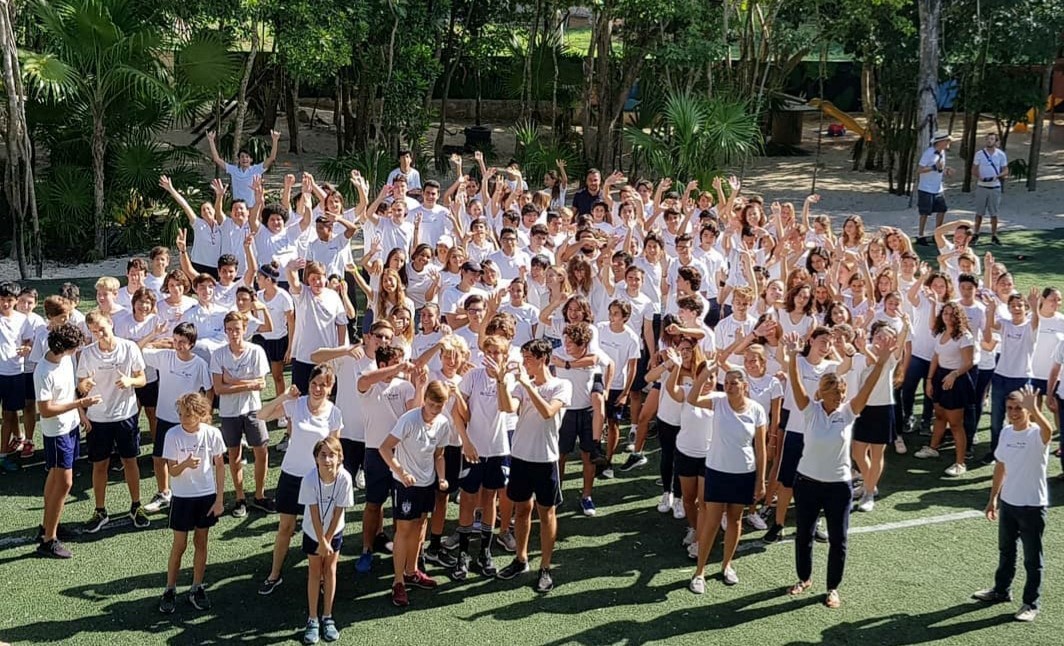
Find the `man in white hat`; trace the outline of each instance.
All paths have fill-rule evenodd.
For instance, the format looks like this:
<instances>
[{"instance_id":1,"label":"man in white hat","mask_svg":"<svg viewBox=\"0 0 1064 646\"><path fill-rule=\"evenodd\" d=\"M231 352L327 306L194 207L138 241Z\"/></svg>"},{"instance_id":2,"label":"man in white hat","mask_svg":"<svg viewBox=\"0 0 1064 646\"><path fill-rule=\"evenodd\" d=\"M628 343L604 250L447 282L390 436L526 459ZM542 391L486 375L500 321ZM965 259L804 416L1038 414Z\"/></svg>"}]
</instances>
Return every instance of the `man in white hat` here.
<instances>
[{"instance_id":1,"label":"man in white hat","mask_svg":"<svg viewBox=\"0 0 1064 646\"><path fill-rule=\"evenodd\" d=\"M942 225L948 207L945 201L943 181L944 177L952 175L952 169L946 166L946 153L952 139L949 134L936 133L930 145L924 152L919 161L918 201L919 223L918 245L928 245L929 241L925 235L926 224L928 216L934 213L936 217L936 228Z\"/></svg>"}]
</instances>

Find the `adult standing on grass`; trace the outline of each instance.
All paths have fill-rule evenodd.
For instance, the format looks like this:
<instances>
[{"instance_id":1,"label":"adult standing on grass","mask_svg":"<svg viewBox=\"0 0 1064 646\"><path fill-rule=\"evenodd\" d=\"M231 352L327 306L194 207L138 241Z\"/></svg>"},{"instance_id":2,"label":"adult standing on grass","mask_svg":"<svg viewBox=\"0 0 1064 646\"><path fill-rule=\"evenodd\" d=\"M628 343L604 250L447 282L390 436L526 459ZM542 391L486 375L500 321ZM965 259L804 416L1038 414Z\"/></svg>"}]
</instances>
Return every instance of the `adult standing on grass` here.
<instances>
[{"instance_id":1,"label":"adult standing on grass","mask_svg":"<svg viewBox=\"0 0 1064 646\"><path fill-rule=\"evenodd\" d=\"M984 215L990 215L991 240L994 245L1002 244L997 236L998 224L998 212L1003 189L1003 180L1009 176L1008 160L1005 152L997 148L999 141L998 135L992 132L986 135L984 148L975 153L972 164L972 174L978 178L976 192L976 216L973 243L978 240Z\"/></svg>"},{"instance_id":2,"label":"adult standing on grass","mask_svg":"<svg viewBox=\"0 0 1064 646\"><path fill-rule=\"evenodd\" d=\"M833 373L826 373L820 378L815 402L809 398L800 371L797 356L801 341L795 332L785 338L789 360L789 382L797 412L801 413L804 425L804 445L794 486L797 516L795 551L798 582L789 589L789 595L801 594L811 587L813 545L817 516L823 512L827 522L829 547L827 571L827 593L824 604L831 609L841 606L838 588L841 584L845 567L849 521L853 491L852 480L851 446L854 422L861 413L896 348L896 338L888 335L877 336L874 343L875 365L852 400L846 401L846 383L841 377Z\"/></svg>"},{"instance_id":3,"label":"adult standing on grass","mask_svg":"<svg viewBox=\"0 0 1064 646\"><path fill-rule=\"evenodd\" d=\"M950 134L938 133L933 138L931 144L923 153L918 163L918 201L919 227L917 244L924 246L929 244L925 231L928 216L934 214L936 218L936 228L943 224L947 206L944 196L943 179L952 175L952 169L947 166L946 152L952 140Z\"/></svg>"},{"instance_id":4,"label":"adult standing on grass","mask_svg":"<svg viewBox=\"0 0 1064 646\"><path fill-rule=\"evenodd\" d=\"M399 151L398 162L398 167L392 170L389 174L386 183L389 185L394 184L396 179L401 176L405 178L407 188L411 190L422 190L422 184L421 177L418 170L412 166L412 152L408 149L403 149ZM405 190L403 195L405 198Z\"/></svg>"},{"instance_id":5,"label":"adult standing on grass","mask_svg":"<svg viewBox=\"0 0 1064 646\"><path fill-rule=\"evenodd\" d=\"M216 144L216 133L212 131L206 134L212 160L218 168L229 175L233 199L243 201L249 209L256 205L256 198L252 183L254 177L264 175L270 168L276 160L280 136L279 132L271 130L271 149L269 155L262 163L252 164L253 159L250 152L243 148L238 151L235 165L228 163L220 157Z\"/></svg>"},{"instance_id":6,"label":"adult standing on grass","mask_svg":"<svg viewBox=\"0 0 1064 646\"><path fill-rule=\"evenodd\" d=\"M145 366L141 352L136 343L115 336L110 318L97 309L87 314L85 323L90 333L96 341L82 350L77 368L78 390L89 396L98 395L100 400L86 410L88 458L92 465L92 477L95 511L85 526L85 532L96 533L110 521L105 507L109 461L115 448L122 462L124 475L131 499L130 517L135 528L146 528L151 523L140 503L140 472L137 460L139 449L138 406L134 389L145 385Z\"/></svg>"},{"instance_id":7,"label":"adult standing on grass","mask_svg":"<svg viewBox=\"0 0 1064 646\"><path fill-rule=\"evenodd\" d=\"M79 456L81 409L100 403L99 395L77 398L73 356L83 342L83 335L75 325L63 324L48 332L48 350L34 370L34 391L37 409L40 414L44 447L45 465L48 472L44 490L44 520L39 532L40 541L36 551L40 555L55 558L69 558L73 555L59 540L59 522L66 498L72 486L74 462Z\"/></svg>"},{"instance_id":8,"label":"adult standing on grass","mask_svg":"<svg viewBox=\"0 0 1064 646\"><path fill-rule=\"evenodd\" d=\"M1005 407L1009 424L1002 430L995 453L996 460L990 497L985 513L989 521L999 521L998 543L999 559L993 587L973 593L973 598L984 602L995 603L1012 601L1010 589L1016 570L1017 539L1022 543L1026 576L1021 607L1015 616L1017 621L1032 622L1038 615L1044 559L1042 540L1046 525L1048 501L1046 474L1053 428L1037 405L1038 391L1027 385L1007 396Z\"/></svg>"}]
</instances>

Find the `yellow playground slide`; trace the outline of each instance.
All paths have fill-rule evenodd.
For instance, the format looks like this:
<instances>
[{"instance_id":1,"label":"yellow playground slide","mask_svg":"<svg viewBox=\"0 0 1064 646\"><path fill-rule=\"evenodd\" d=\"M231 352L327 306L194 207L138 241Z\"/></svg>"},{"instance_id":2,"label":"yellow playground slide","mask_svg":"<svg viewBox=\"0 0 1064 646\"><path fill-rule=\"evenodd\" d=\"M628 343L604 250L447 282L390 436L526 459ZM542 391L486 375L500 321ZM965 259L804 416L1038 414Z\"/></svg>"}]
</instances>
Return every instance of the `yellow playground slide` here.
<instances>
[{"instance_id":1,"label":"yellow playground slide","mask_svg":"<svg viewBox=\"0 0 1064 646\"><path fill-rule=\"evenodd\" d=\"M815 98L808 101L809 105L822 111L828 116L842 124L845 128L861 137L868 138L864 128L854 119L846 113L840 110L829 101Z\"/></svg>"},{"instance_id":2,"label":"yellow playground slide","mask_svg":"<svg viewBox=\"0 0 1064 646\"><path fill-rule=\"evenodd\" d=\"M1027 114L1025 122L1016 124L1013 129L1013 132L1020 133L1027 133L1035 118L1035 109L1030 109ZM1051 95L1047 99L1046 108L1046 112L1052 113L1056 106L1064 102L1064 98L1059 98Z\"/></svg>"}]
</instances>

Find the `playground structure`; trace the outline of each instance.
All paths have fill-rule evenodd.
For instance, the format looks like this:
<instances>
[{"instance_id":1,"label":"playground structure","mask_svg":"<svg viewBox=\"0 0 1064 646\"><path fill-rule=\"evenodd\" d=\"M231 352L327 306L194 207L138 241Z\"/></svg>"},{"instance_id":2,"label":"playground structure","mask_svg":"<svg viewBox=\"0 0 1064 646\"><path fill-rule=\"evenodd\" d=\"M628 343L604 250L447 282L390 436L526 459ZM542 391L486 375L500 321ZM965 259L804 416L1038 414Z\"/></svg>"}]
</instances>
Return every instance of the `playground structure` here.
<instances>
[{"instance_id":1,"label":"playground structure","mask_svg":"<svg viewBox=\"0 0 1064 646\"><path fill-rule=\"evenodd\" d=\"M848 130L861 137L867 140L870 139L870 135L863 126L847 113L837 108L832 102L818 98L815 98L808 101L808 105L821 111L826 115L840 123Z\"/></svg>"},{"instance_id":2,"label":"playground structure","mask_svg":"<svg viewBox=\"0 0 1064 646\"><path fill-rule=\"evenodd\" d=\"M1024 122L1016 124L1012 130L1016 133L1027 133L1035 119L1035 110L1032 108L1027 114ZM1052 118L1055 108L1059 105L1064 104L1064 97L1050 95L1047 99L1046 104L1045 113L1049 115L1052 123Z\"/></svg>"}]
</instances>

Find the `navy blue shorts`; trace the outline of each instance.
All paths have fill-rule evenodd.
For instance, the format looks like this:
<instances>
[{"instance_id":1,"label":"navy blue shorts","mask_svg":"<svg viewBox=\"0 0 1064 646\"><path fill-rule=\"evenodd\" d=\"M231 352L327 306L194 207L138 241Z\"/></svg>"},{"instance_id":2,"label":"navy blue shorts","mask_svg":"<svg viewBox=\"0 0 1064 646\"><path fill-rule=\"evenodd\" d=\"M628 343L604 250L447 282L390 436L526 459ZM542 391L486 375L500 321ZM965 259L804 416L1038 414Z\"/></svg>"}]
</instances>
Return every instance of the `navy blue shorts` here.
<instances>
[{"instance_id":1,"label":"navy blue shorts","mask_svg":"<svg viewBox=\"0 0 1064 646\"><path fill-rule=\"evenodd\" d=\"M458 491L460 476L463 460L461 446L446 446L444 449L445 471L445 478L447 482L447 486L445 493L449 494Z\"/></svg>"},{"instance_id":2,"label":"navy blue shorts","mask_svg":"<svg viewBox=\"0 0 1064 646\"><path fill-rule=\"evenodd\" d=\"M36 402L36 390L33 378L33 372L23 373L24 387L24 400L27 402ZM1042 391L1044 392L1045 388L1045 382L1043 381Z\"/></svg>"},{"instance_id":3,"label":"navy blue shorts","mask_svg":"<svg viewBox=\"0 0 1064 646\"><path fill-rule=\"evenodd\" d=\"M25 389L25 379L22 373L12 375L0 375L0 406L2 410L7 412L24 410L26 399L24 391Z\"/></svg>"},{"instance_id":4,"label":"navy blue shorts","mask_svg":"<svg viewBox=\"0 0 1064 646\"><path fill-rule=\"evenodd\" d=\"M777 480L785 487L793 488L797 473L797 469L804 449L804 434L788 431L784 434L782 452Z\"/></svg>"},{"instance_id":5,"label":"navy blue shorts","mask_svg":"<svg viewBox=\"0 0 1064 646\"><path fill-rule=\"evenodd\" d=\"M316 540L304 532L303 534L302 547L303 553L309 556L316 556L319 544ZM334 536L330 543L335 553L339 553L341 549L343 541L342 532Z\"/></svg>"},{"instance_id":6,"label":"navy blue shorts","mask_svg":"<svg viewBox=\"0 0 1064 646\"><path fill-rule=\"evenodd\" d=\"M156 432L153 444L152 457L162 459L166 435L169 430L181 424L161 419L157 419Z\"/></svg>"},{"instance_id":7,"label":"navy blue shorts","mask_svg":"<svg viewBox=\"0 0 1064 646\"><path fill-rule=\"evenodd\" d=\"M274 363L278 363L283 362L288 346L288 336L286 335L278 339L266 339L261 335L257 334L252 337L252 342L263 348L269 362Z\"/></svg>"},{"instance_id":8,"label":"navy blue shorts","mask_svg":"<svg viewBox=\"0 0 1064 646\"><path fill-rule=\"evenodd\" d=\"M856 420L853 427L853 440L868 444L885 445L891 443L893 439L895 425L894 404L866 406Z\"/></svg>"},{"instance_id":9,"label":"navy blue shorts","mask_svg":"<svg viewBox=\"0 0 1064 646\"><path fill-rule=\"evenodd\" d=\"M729 473L707 468L705 470L705 481L703 501L709 503L739 504L748 505L753 503L756 483L756 471L744 473Z\"/></svg>"},{"instance_id":10,"label":"navy blue shorts","mask_svg":"<svg viewBox=\"0 0 1064 646\"><path fill-rule=\"evenodd\" d=\"M76 427L67 433L57 436L44 436L44 456L46 469L72 469L75 461L80 456L80 428Z\"/></svg>"},{"instance_id":11,"label":"navy blue shorts","mask_svg":"<svg viewBox=\"0 0 1064 646\"><path fill-rule=\"evenodd\" d=\"M675 453L674 466L674 472L679 477L696 477L704 475L706 458L689 456L677 449Z\"/></svg>"},{"instance_id":12,"label":"navy blue shorts","mask_svg":"<svg viewBox=\"0 0 1064 646\"><path fill-rule=\"evenodd\" d=\"M546 463L525 461L518 458L511 457L510 470L510 478L506 490L508 499L516 503L527 502L534 497L537 505L545 507L556 507L562 503L562 498L558 466L556 461Z\"/></svg>"},{"instance_id":13,"label":"navy blue shorts","mask_svg":"<svg viewBox=\"0 0 1064 646\"><path fill-rule=\"evenodd\" d=\"M475 463L468 462L463 458L461 470L459 476L459 481L462 491L471 494L475 494L482 488L489 490L496 490L505 488L507 484L506 470L504 468L505 456L493 456L488 458L482 457Z\"/></svg>"},{"instance_id":14,"label":"navy blue shorts","mask_svg":"<svg viewBox=\"0 0 1064 646\"><path fill-rule=\"evenodd\" d=\"M194 497L172 497L169 515L169 528L178 532L186 532L213 527L217 522L217 517L210 513L215 503L216 498L215 494Z\"/></svg>"},{"instance_id":15,"label":"navy blue shorts","mask_svg":"<svg viewBox=\"0 0 1064 646\"><path fill-rule=\"evenodd\" d=\"M278 482L275 495L275 502L278 513L292 515L300 515L304 510L304 505L301 505L298 500L301 486L302 478L286 472L282 470Z\"/></svg>"},{"instance_id":16,"label":"navy blue shorts","mask_svg":"<svg viewBox=\"0 0 1064 646\"><path fill-rule=\"evenodd\" d=\"M292 384L298 388L301 394L307 395L309 391L310 376L315 364L307 363L293 359L291 362L291 372Z\"/></svg>"},{"instance_id":17,"label":"navy blue shorts","mask_svg":"<svg viewBox=\"0 0 1064 646\"><path fill-rule=\"evenodd\" d=\"M933 193L922 191L918 191L918 214L924 216L930 215L933 213L945 213L948 208L943 193Z\"/></svg>"},{"instance_id":18,"label":"navy blue shorts","mask_svg":"<svg viewBox=\"0 0 1064 646\"><path fill-rule=\"evenodd\" d=\"M432 512L435 506L435 494L438 488L435 484L424 486L412 486L408 487L396 481L392 493L392 505L393 519L397 521L410 521L417 520Z\"/></svg>"},{"instance_id":19,"label":"navy blue shorts","mask_svg":"<svg viewBox=\"0 0 1064 646\"><path fill-rule=\"evenodd\" d=\"M138 402L142 407L149 408L156 408L159 394L159 381L157 378L156 381L150 382L143 386L134 390Z\"/></svg>"},{"instance_id":20,"label":"navy blue shorts","mask_svg":"<svg viewBox=\"0 0 1064 646\"><path fill-rule=\"evenodd\" d=\"M363 468L365 476L366 494L366 502L370 504L383 505L388 498L394 484L391 470L382 458L378 449L366 448Z\"/></svg>"},{"instance_id":21,"label":"navy blue shorts","mask_svg":"<svg viewBox=\"0 0 1064 646\"><path fill-rule=\"evenodd\" d=\"M570 453L574 450L578 439L581 451L591 453L595 447L595 442L593 436L593 411L590 407L584 409L567 409L563 416L559 432L559 450L562 455Z\"/></svg>"},{"instance_id":22,"label":"navy blue shorts","mask_svg":"<svg viewBox=\"0 0 1064 646\"><path fill-rule=\"evenodd\" d=\"M606 420L619 421L623 419L625 410L628 404L619 404L616 402L623 390L619 389L610 389L608 395L606 402Z\"/></svg>"},{"instance_id":23,"label":"navy blue shorts","mask_svg":"<svg viewBox=\"0 0 1064 646\"><path fill-rule=\"evenodd\" d=\"M120 458L129 459L138 457L140 433L137 422L139 417L135 415L127 419L115 422L91 422L91 429L87 434L88 458L90 462L97 462L109 460L112 452L117 451Z\"/></svg>"},{"instance_id":24,"label":"navy blue shorts","mask_svg":"<svg viewBox=\"0 0 1064 646\"><path fill-rule=\"evenodd\" d=\"M343 461L344 467L353 478L364 464L366 449L364 441L359 441L342 438L340 440L343 453Z\"/></svg>"}]
</instances>

